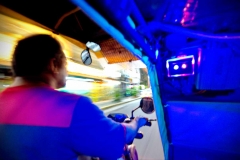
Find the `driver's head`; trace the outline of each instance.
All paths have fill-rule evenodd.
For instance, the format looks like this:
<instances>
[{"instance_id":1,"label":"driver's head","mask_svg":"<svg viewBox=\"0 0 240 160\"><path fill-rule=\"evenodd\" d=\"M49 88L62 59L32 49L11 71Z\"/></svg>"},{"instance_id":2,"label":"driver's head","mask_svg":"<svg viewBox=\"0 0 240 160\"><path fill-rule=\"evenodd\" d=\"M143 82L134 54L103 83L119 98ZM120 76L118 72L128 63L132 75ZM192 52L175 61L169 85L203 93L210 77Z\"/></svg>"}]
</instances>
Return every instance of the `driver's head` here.
<instances>
[{"instance_id":1,"label":"driver's head","mask_svg":"<svg viewBox=\"0 0 240 160\"><path fill-rule=\"evenodd\" d=\"M65 86L66 81L65 79L67 75L66 66L66 58L62 50L60 43L49 35L39 34L41 35L34 35L23 39L19 41L17 45L13 54L12 64L13 72L15 77L21 77L31 82L49 82L54 83L55 88L60 88Z\"/></svg>"}]
</instances>

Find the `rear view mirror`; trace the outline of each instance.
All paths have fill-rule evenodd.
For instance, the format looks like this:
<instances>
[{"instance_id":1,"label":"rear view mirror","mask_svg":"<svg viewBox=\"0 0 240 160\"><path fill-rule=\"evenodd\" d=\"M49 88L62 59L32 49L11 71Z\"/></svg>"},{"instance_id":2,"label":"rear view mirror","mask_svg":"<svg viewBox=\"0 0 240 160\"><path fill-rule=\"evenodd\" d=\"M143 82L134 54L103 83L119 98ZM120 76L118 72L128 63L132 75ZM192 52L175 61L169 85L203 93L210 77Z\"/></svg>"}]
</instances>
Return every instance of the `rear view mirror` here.
<instances>
[{"instance_id":1,"label":"rear view mirror","mask_svg":"<svg viewBox=\"0 0 240 160\"><path fill-rule=\"evenodd\" d=\"M82 62L86 65L90 65L92 63L92 59L88 48L84 50L83 50L81 54L81 56Z\"/></svg>"},{"instance_id":2,"label":"rear view mirror","mask_svg":"<svg viewBox=\"0 0 240 160\"><path fill-rule=\"evenodd\" d=\"M140 102L140 106L139 106L142 110L144 113L149 114L154 112L155 110L154 106L153 99L149 97L145 97L143 98L142 98Z\"/></svg>"}]
</instances>

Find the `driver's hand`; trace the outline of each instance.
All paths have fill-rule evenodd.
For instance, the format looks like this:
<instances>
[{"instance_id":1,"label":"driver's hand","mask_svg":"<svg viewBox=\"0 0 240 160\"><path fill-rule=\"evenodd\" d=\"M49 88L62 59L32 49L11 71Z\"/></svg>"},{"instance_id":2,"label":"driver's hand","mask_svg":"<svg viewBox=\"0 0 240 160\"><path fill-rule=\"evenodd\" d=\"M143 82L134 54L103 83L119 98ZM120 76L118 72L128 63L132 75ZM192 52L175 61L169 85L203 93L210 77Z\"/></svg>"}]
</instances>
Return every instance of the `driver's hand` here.
<instances>
[{"instance_id":1,"label":"driver's hand","mask_svg":"<svg viewBox=\"0 0 240 160\"><path fill-rule=\"evenodd\" d=\"M140 128L146 124L148 120L147 118L143 117L135 117L135 119L134 119L137 123L138 124L138 128Z\"/></svg>"}]
</instances>

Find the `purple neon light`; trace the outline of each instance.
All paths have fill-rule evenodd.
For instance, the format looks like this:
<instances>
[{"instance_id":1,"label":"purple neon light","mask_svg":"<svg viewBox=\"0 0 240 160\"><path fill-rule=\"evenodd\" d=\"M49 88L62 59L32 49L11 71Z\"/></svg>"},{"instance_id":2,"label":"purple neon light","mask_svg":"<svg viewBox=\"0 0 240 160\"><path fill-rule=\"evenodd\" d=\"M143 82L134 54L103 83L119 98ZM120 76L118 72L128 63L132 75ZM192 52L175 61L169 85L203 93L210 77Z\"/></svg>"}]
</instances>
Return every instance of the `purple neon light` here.
<instances>
[{"instance_id":1,"label":"purple neon light","mask_svg":"<svg viewBox=\"0 0 240 160\"><path fill-rule=\"evenodd\" d=\"M168 77L174 77L187 76L195 74L194 73L193 71L193 74L181 74L171 75Z\"/></svg>"},{"instance_id":2,"label":"purple neon light","mask_svg":"<svg viewBox=\"0 0 240 160\"><path fill-rule=\"evenodd\" d=\"M192 63L194 66L195 62L194 57L192 60Z\"/></svg>"},{"instance_id":3,"label":"purple neon light","mask_svg":"<svg viewBox=\"0 0 240 160\"><path fill-rule=\"evenodd\" d=\"M202 53L202 51L199 47L198 52L199 50L198 55L198 66L200 66L201 59Z\"/></svg>"},{"instance_id":4,"label":"purple neon light","mask_svg":"<svg viewBox=\"0 0 240 160\"><path fill-rule=\"evenodd\" d=\"M168 71L168 77L174 77L185 76L194 75L194 68L195 60L193 55L191 55L189 56L179 57L167 60L166 63L166 67ZM172 62L180 60L188 59L191 58L192 58L192 64L193 72L190 74L182 74L170 75L169 64L169 62Z\"/></svg>"}]
</instances>

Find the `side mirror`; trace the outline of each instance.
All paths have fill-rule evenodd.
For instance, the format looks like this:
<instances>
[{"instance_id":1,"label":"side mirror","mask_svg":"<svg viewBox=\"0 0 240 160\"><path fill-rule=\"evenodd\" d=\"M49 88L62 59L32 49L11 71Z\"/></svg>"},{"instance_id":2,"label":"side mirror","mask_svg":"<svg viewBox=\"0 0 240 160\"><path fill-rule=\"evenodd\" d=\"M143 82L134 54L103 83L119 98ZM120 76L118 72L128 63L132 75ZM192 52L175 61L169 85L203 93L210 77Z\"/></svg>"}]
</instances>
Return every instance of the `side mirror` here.
<instances>
[{"instance_id":1,"label":"side mirror","mask_svg":"<svg viewBox=\"0 0 240 160\"><path fill-rule=\"evenodd\" d=\"M149 97L143 97L140 102L140 106L136 108L133 110L132 110L130 119L134 119L133 112L140 108L141 108L141 109L144 113L149 114L153 113L155 110L154 106L153 99Z\"/></svg>"},{"instance_id":2,"label":"side mirror","mask_svg":"<svg viewBox=\"0 0 240 160\"><path fill-rule=\"evenodd\" d=\"M88 48L84 50L83 50L81 54L81 58L82 62L86 65L90 65L92 63L92 59Z\"/></svg>"},{"instance_id":3,"label":"side mirror","mask_svg":"<svg viewBox=\"0 0 240 160\"><path fill-rule=\"evenodd\" d=\"M154 106L153 99L149 97L143 97L140 102L140 106L139 106L142 110L144 113L149 114L154 112L155 110Z\"/></svg>"}]
</instances>

